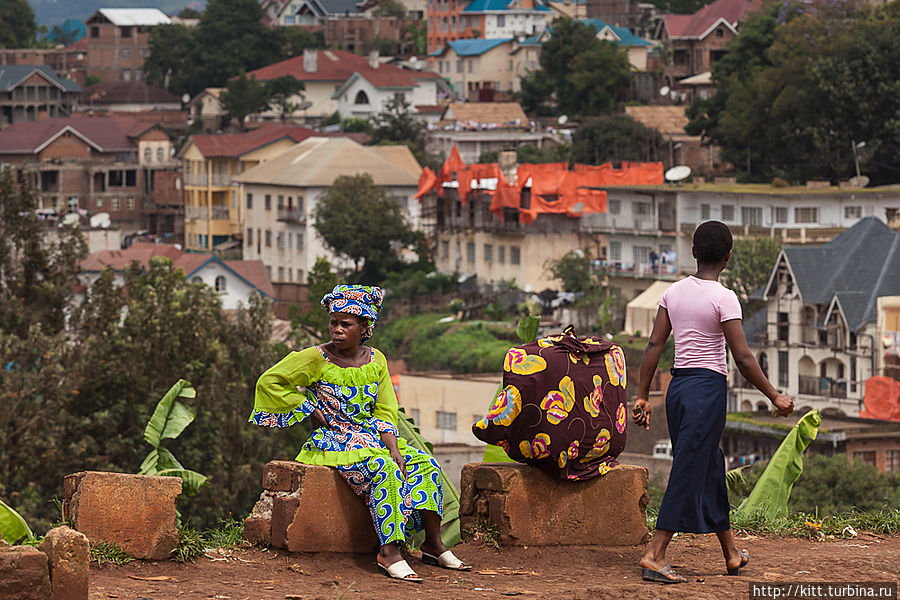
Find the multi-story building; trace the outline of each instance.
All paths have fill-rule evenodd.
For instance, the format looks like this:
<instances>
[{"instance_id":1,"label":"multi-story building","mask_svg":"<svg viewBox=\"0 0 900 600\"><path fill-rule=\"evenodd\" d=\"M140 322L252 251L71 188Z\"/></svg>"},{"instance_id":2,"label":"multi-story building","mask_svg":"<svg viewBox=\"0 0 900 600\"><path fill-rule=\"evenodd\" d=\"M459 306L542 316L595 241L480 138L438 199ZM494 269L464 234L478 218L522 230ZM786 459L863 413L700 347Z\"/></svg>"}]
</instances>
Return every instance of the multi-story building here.
<instances>
[{"instance_id":1,"label":"multi-story building","mask_svg":"<svg viewBox=\"0 0 900 600\"><path fill-rule=\"evenodd\" d=\"M80 86L85 86L85 72L87 60L86 53L86 47L83 39L67 47L53 48L0 48L0 65L45 65L51 68L59 78L72 80Z\"/></svg>"},{"instance_id":2,"label":"multi-story building","mask_svg":"<svg viewBox=\"0 0 900 600\"><path fill-rule=\"evenodd\" d=\"M397 198L414 228L420 227L418 204L413 198L416 192L421 169L406 145L390 146L363 146L348 138L311 137L266 162L235 177L235 182L242 184L244 220L243 257L262 261L274 282L291 282L304 283L317 258L324 255L333 264L343 265L343 261L326 248L314 229L312 216L319 199L339 176L349 176L365 173L370 175L376 185Z\"/></svg>"},{"instance_id":3,"label":"multi-story building","mask_svg":"<svg viewBox=\"0 0 900 600\"><path fill-rule=\"evenodd\" d=\"M16 123L0 132L0 162L30 177L40 198L40 210L48 219L55 219L69 213L84 215L108 212L111 222L127 230L148 230L153 214L172 214L171 218L157 216L153 224L155 233L175 233L178 219L171 212L172 197L181 186L180 175L174 170L171 160L172 138L158 125L122 118L56 118L36 122ZM157 196L165 209L156 207ZM150 157L145 161L142 153Z\"/></svg>"},{"instance_id":4,"label":"multi-story building","mask_svg":"<svg viewBox=\"0 0 900 600\"><path fill-rule=\"evenodd\" d=\"M265 126L245 133L217 135L193 135L177 155L183 164L184 182L185 230L185 248L197 251L208 251L223 243L238 240L241 233L242 213L238 199L239 189L234 177L283 152L306 138L317 133L312 130L295 126Z\"/></svg>"},{"instance_id":5,"label":"multi-story building","mask_svg":"<svg viewBox=\"0 0 900 600\"><path fill-rule=\"evenodd\" d=\"M187 128L187 112L178 97L163 89L149 85L142 81L101 82L84 89L75 107L76 115L81 116L127 116L137 120L162 124L174 131L183 133Z\"/></svg>"},{"instance_id":6,"label":"multi-story building","mask_svg":"<svg viewBox=\"0 0 900 600\"><path fill-rule=\"evenodd\" d=\"M515 37L524 38L544 31L556 15L541 0L473 0L469 2L459 2L455 0L428 0L427 11L428 39L428 50L429 54L437 52L449 42L456 40L470 38L484 38L491 39Z\"/></svg>"},{"instance_id":7,"label":"multi-story building","mask_svg":"<svg viewBox=\"0 0 900 600\"><path fill-rule=\"evenodd\" d=\"M86 21L87 32L86 43L87 66L86 73L88 77L97 77L101 82L114 81L138 81L143 79L143 66L146 58L149 54L150 31L155 25L170 24L172 20L158 9L122 9L108 8L99 10Z\"/></svg>"},{"instance_id":8,"label":"multi-story building","mask_svg":"<svg viewBox=\"0 0 900 600\"><path fill-rule=\"evenodd\" d=\"M778 257L768 282L760 294L766 305L759 313L746 317L744 328L748 342L763 370L778 389L792 396L800 413L813 408L828 413L857 417L862 406L866 379L875 374L876 364L877 298L900 294L900 232L894 231L877 218L867 216L823 246L813 247L784 247ZM767 406L766 399L733 369L731 410L750 410Z\"/></svg>"},{"instance_id":9,"label":"multi-story building","mask_svg":"<svg viewBox=\"0 0 900 600\"><path fill-rule=\"evenodd\" d=\"M0 129L14 123L33 121L44 119L70 116L81 89L76 83L68 79L58 77L51 68L45 65L2 65L0 69Z\"/></svg>"}]
</instances>

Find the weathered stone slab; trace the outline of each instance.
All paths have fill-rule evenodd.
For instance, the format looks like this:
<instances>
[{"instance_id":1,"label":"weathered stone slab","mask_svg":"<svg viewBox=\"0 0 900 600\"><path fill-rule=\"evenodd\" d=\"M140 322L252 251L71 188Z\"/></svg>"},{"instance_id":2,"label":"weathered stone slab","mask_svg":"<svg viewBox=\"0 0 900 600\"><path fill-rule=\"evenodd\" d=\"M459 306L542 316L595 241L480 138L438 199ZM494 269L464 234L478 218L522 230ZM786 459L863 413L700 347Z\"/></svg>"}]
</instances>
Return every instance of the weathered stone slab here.
<instances>
[{"instance_id":1,"label":"weathered stone slab","mask_svg":"<svg viewBox=\"0 0 900 600\"><path fill-rule=\"evenodd\" d=\"M263 477L264 490L251 515L245 522L245 539L256 542L267 537L272 546L296 552L326 551L331 552L372 552L378 544L371 517L363 499L355 494L336 470L329 467L304 465L293 461L273 461L264 466Z\"/></svg>"},{"instance_id":2,"label":"weathered stone slab","mask_svg":"<svg viewBox=\"0 0 900 600\"><path fill-rule=\"evenodd\" d=\"M461 481L460 516L463 530L472 528L476 520L488 521L497 528L503 544L536 546L549 545L600 545L609 546L632 545L645 541L647 537L646 513L648 476L646 468L620 464L603 476L582 482L553 479L536 467L511 463L474 463L463 466Z\"/></svg>"},{"instance_id":3,"label":"weathered stone slab","mask_svg":"<svg viewBox=\"0 0 900 600\"><path fill-rule=\"evenodd\" d=\"M38 548L47 555L51 584L52 600L88 600L88 593L90 550L87 536L66 526L62 526L50 530Z\"/></svg>"},{"instance_id":4,"label":"weathered stone slab","mask_svg":"<svg viewBox=\"0 0 900 600\"><path fill-rule=\"evenodd\" d=\"M169 558L172 550L178 545L178 534L175 526L176 512L176 498L182 491L182 480L176 477L163 477L88 471L66 476L64 483L63 514L73 522L77 530L83 533L93 542L102 541L120 544L134 558L159 560Z\"/></svg>"},{"instance_id":5,"label":"weathered stone slab","mask_svg":"<svg viewBox=\"0 0 900 600\"><path fill-rule=\"evenodd\" d=\"M36 548L25 546L0 547L0 597L4 600L51 600L51 589L47 556Z\"/></svg>"}]
</instances>

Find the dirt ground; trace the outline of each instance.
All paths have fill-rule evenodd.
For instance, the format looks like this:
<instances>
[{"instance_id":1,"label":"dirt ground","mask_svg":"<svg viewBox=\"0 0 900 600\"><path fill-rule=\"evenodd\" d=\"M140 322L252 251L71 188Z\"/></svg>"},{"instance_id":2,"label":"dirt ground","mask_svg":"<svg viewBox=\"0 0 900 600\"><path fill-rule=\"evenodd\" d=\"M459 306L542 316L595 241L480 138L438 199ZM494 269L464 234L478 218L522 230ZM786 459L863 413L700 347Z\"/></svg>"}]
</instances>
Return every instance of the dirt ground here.
<instances>
[{"instance_id":1,"label":"dirt ground","mask_svg":"<svg viewBox=\"0 0 900 600\"><path fill-rule=\"evenodd\" d=\"M749 583L842 582L898 582L900 578L900 538L860 533L857 538L822 541L762 538L739 534L739 545L749 550L752 560L739 577L725 576L724 562L715 536L678 535L670 545L669 560L689 581L678 585L642 583L637 563L646 546L612 548L591 546L555 547L504 547L501 552L471 542L455 547L456 554L476 567L470 573L458 573L424 565L414 557L408 562L426 580L422 585L393 581L375 571L374 556L322 553L296 554L270 549L250 548L227 552L211 550L194 564L186 563L137 561L125 566L91 566L90 600L155 600L159 599L246 600L354 599L427 600L462 598L597 599L646 598L651 600L749 598Z\"/></svg>"}]
</instances>

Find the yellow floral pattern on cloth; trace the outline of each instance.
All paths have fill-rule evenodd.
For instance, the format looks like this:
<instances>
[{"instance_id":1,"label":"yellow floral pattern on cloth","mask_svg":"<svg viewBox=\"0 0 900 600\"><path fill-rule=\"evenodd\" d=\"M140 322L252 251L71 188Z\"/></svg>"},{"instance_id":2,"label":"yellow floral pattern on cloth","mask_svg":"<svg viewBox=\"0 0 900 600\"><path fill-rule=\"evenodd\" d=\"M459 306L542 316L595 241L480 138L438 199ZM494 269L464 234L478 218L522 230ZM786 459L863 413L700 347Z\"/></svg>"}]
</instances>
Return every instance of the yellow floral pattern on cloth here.
<instances>
[{"instance_id":1,"label":"yellow floral pattern on cloth","mask_svg":"<svg viewBox=\"0 0 900 600\"><path fill-rule=\"evenodd\" d=\"M562 341L563 337L562 335L558 335L554 336L550 336L543 338L538 339L537 343L540 348L546 348L554 346L556 342Z\"/></svg>"},{"instance_id":2,"label":"yellow floral pattern on cloth","mask_svg":"<svg viewBox=\"0 0 900 600\"><path fill-rule=\"evenodd\" d=\"M521 375L529 375L537 373L546 369L547 365L546 361L543 357L536 355L530 355L523 349L514 347L509 350L504 360L504 371L506 371Z\"/></svg>"},{"instance_id":3,"label":"yellow floral pattern on cloth","mask_svg":"<svg viewBox=\"0 0 900 600\"><path fill-rule=\"evenodd\" d=\"M610 444L610 432L604 427L598 434L591 449L590 449L585 456L580 459L581 462L586 462L592 459L602 457L608 451Z\"/></svg>"},{"instance_id":4,"label":"yellow floral pattern on cloth","mask_svg":"<svg viewBox=\"0 0 900 600\"><path fill-rule=\"evenodd\" d=\"M583 400L585 410L593 417L597 417L599 416L603 399L603 394L602 387L603 383L602 378L598 375L593 375L592 380L594 387L590 395L586 396Z\"/></svg>"},{"instance_id":5,"label":"yellow floral pattern on cloth","mask_svg":"<svg viewBox=\"0 0 900 600\"><path fill-rule=\"evenodd\" d=\"M545 433L538 433L530 443L524 440L520 442L519 449L523 456L534 459L541 459L550 455L549 447L551 442L550 436Z\"/></svg>"},{"instance_id":6,"label":"yellow floral pattern on cloth","mask_svg":"<svg viewBox=\"0 0 900 600\"><path fill-rule=\"evenodd\" d=\"M625 388L626 384L626 367L624 351L618 346L613 346L605 358L607 374L611 385L618 386Z\"/></svg>"},{"instance_id":7,"label":"yellow floral pattern on cloth","mask_svg":"<svg viewBox=\"0 0 900 600\"><path fill-rule=\"evenodd\" d=\"M561 452L557 461L560 469L563 469L568 461L578 457L579 444L579 440L574 440L567 449Z\"/></svg>"},{"instance_id":8,"label":"yellow floral pattern on cloth","mask_svg":"<svg viewBox=\"0 0 900 600\"><path fill-rule=\"evenodd\" d=\"M627 418L626 411L624 403L620 403L617 409L616 414L616 427L617 431L621 434L625 431L627 422Z\"/></svg>"},{"instance_id":9,"label":"yellow floral pattern on cloth","mask_svg":"<svg viewBox=\"0 0 900 600\"><path fill-rule=\"evenodd\" d=\"M497 425L508 426L512 423L519 414L521 410L522 401L520 392L515 386L509 385L498 394L491 406L486 417L475 423L475 426L480 429L486 429L489 422Z\"/></svg>"},{"instance_id":10,"label":"yellow floral pattern on cloth","mask_svg":"<svg viewBox=\"0 0 900 600\"><path fill-rule=\"evenodd\" d=\"M547 421L553 424L558 424L568 416L569 412L573 409L575 401L575 390L573 380L568 376L564 376L559 383L559 389L550 391L543 399L540 406L546 411Z\"/></svg>"}]
</instances>

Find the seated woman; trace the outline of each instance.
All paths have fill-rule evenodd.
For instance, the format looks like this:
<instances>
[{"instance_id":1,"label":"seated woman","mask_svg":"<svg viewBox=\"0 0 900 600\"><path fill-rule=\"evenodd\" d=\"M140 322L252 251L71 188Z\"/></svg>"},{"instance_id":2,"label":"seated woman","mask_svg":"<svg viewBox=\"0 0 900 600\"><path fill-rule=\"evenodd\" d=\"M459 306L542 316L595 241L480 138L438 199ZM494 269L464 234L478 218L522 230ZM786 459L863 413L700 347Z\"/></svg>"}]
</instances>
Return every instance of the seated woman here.
<instances>
[{"instance_id":1,"label":"seated woman","mask_svg":"<svg viewBox=\"0 0 900 600\"><path fill-rule=\"evenodd\" d=\"M261 376L257 384L254 410L250 421L262 426L287 427L311 416L316 428L295 459L303 464L335 466L354 492L366 499L381 547L376 558L378 567L390 577L415 582L422 581L402 557L398 545L424 529L425 540L421 547L423 562L455 570L470 570L441 541L440 528L443 506L442 471L433 457L410 446L398 434L398 405L383 353L362 344L372 335L383 295L379 287L339 285L321 301L330 314L329 331L331 342L289 354ZM307 387L306 397L297 387Z\"/></svg>"}]
</instances>

